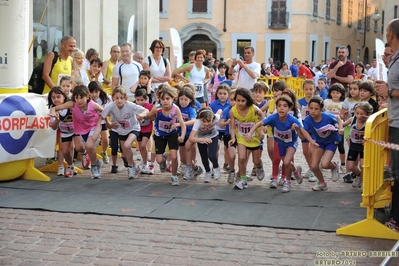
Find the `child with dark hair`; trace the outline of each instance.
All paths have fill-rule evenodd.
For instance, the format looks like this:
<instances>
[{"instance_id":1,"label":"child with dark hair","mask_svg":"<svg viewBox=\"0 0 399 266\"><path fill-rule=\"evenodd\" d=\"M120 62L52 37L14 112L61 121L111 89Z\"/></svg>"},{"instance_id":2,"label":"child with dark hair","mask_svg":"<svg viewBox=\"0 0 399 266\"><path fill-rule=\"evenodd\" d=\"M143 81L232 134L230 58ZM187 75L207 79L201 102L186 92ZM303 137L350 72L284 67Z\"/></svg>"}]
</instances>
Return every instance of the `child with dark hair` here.
<instances>
[{"instance_id":1,"label":"child with dark hair","mask_svg":"<svg viewBox=\"0 0 399 266\"><path fill-rule=\"evenodd\" d=\"M155 96L153 91L151 89L151 81L152 83L151 72L148 70L141 70L140 72L138 81L130 88L130 90L133 94L138 89L144 89L146 92L148 100L148 102L152 104L155 100Z\"/></svg>"},{"instance_id":2,"label":"child with dark hair","mask_svg":"<svg viewBox=\"0 0 399 266\"><path fill-rule=\"evenodd\" d=\"M376 92L374 88L374 84L372 81L368 80L366 81L364 81L359 84L360 98L362 102L368 102L373 108L373 113L377 112L379 108L378 102L374 99L371 97L376 97Z\"/></svg>"}]
</instances>

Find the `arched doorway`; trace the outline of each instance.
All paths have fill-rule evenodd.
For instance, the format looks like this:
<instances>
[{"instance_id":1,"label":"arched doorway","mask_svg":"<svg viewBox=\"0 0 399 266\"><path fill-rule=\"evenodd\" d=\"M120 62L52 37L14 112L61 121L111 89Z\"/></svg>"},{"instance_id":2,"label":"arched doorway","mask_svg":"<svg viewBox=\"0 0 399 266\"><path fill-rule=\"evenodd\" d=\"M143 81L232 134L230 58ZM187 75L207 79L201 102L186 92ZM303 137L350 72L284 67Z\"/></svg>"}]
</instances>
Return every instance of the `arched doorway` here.
<instances>
[{"instance_id":1,"label":"arched doorway","mask_svg":"<svg viewBox=\"0 0 399 266\"><path fill-rule=\"evenodd\" d=\"M364 51L364 58L363 62L365 65L370 63L369 54L369 49L367 46Z\"/></svg>"},{"instance_id":2,"label":"arched doorway","mask_svg":"<svg viewBox=\"0 0 399 266\"><path fill-rule=\"evenodd\" d=\"M186 62L187 62L189 53L192 51L195 51L201 49L205 50L208 54L208 52L212 52L214 56L215 57L217 53L216 44L216 43L211 40L207 35L199 34L195 35L193 35L190 39L183 44L183 57L185 61Z\"/></svg>"}]
</instances>

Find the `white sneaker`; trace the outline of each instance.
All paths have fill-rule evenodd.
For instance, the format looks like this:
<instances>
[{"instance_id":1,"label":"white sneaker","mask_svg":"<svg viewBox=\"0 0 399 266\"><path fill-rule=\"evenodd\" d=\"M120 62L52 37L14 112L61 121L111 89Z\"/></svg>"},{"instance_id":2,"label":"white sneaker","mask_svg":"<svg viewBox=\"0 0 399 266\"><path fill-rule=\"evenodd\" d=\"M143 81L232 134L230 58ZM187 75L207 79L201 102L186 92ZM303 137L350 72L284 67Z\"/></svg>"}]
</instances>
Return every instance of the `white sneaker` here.
<instances>
[{"instance_id":1,"label":"white sneaker","mask_svg":"<svg viewBox=\"0 0 399 266\"><path fill-rule=\"evenodd\" d=\"M186 168L185 171L183 179L187 181L192 179L191 177L192 169L190 169Z\"/></svg>"},{"instance_id":2,"label":"white sneaker","mask_svg":"<svg viewBox=\"0 0 399 266\"><path fill-rule=\"evenodd\" d=\"M340 178L339 172L339 168L338 164L334 164L337 166L333 169L331 169L331 178L333 182L337 182Z\"/></svg>"},{"instance_id":3,"label":"white sneaker","mask_svg":"<svg viewBox=\"0 0 399 266\"><path fill-rule=\"evenodd\" d=\"M211 181L211 177L212 171L208 171L210 172L206 172L205 175L204 179L204 183L209 183Z\"/></svg>"},{"instance_id":4,"label":"white sneaker","mask_svg":"<svg viewBox=\"0 0 399 266\"><path fill-rule=\"evenodd\" d=\"M214 178L215 180L219 180L221 178L221 174L219 166L218 168L214 168L213 170Z\"/></svg>"},{"instance_id":5,"label":"white sneaker","mask_svg":"<svg viewBox=\"0 0 399 266\"><path fill-rule=\"evenodd\" d=\"M236 183L234 188L239 189L246 189L248 187L247 182L246 180L242 179L241 179Z\"/></svg>"},{"instance_id":6,"label":"white sneaker","mask_svg":"<svg viewBox=\"0 0 399 266\"><path fill-rule=\"evenodd\" d=\"M177 176L172 176L171 178L171 182L172 186L179 186L180 185L179 180Z\"/></svg>"},{"instance_id":7,"label":"white sneaker","mask_svg":"<svg viewBox=\"0 0 399 266\"><path fill-rule=\"evenodd\" d=\"M151 164L148 166L149 172L148 174L153 175L155 172L155 168L154 164Z\"/></svg>"},{"instance_id":8,"label":"white sneaker","mask_svg":"<svg viewBox=\"0 0 399 266\"><path fill-rule=\"evenodd\" d=\"M101 177L101 172L102 160L97 160L97 161L96 165L91 167L91 171L92 177L90 178L95 179L100 179Z\"/></svg>"},{"instance_id":9,"label":"white sneaker","mask_svg":"<svg viewBox=\"0 0 399 266\"><path fill-rule=\"evenodd\" d=\"M285 179L281 177L278 179L278 186L283 186L284 182Z\"/></svg>"},{"instance_id":10,"label":"white sneaker","mask_svg":"<svg viewBox=\"0 0 399 266\"><path fill-rule=\"evenodd\" d=\"M296 169L297 170L293 173L296 180L298 184L301 184L303 181L302 172L302 168L301 166L297 166Z\"/></svg>"},{"instance_id":11,"label":"white sneaker","mask_svg":"<svg viewBox=\"0 0 399 266\"><path fill-rule=\"evenodd\" d=\"M109 164L110 160L108 154L106 152L102 152L101 155L103 159L103 161L105 164Z\"/></svg>"},{"instance_id":12,"label":"white sneaker","mask_svg":"<svg viewBox=\"0 0 399 266\"><path fill-rule=\"evenodd\" d=\"M341 174L345 174L346 172L346 166L340 165L340 172Z\"/></svg>"},{"instance_id":13,"label":"white sneaker","mask_svg":"<svg viewBox=\"0 0 399 266\"><path fill-rule=\"evenodd\" d=\"M142 160L141 155L139 152L136 152L133 157L133 160L137 161L141 161Z\"/></svg>"},{"instance_id":14,"label":"white sneaker","mask_svg":"<svg viewBox=\"0 0 399 266\"><path fill-rule=\"evenodd\" d=\"M133 179L135 176L135 170L134 166L130 166L127 168L128 178L129 179Z\"/></svg>"},{"instance_id":15,"label":"white sneaker","mask_svg":"<svg viewBox=\"0 0 399 266\"><path fill-rule=\"evenodd\" d=\"M262 166L257 168L256 169L256 175L258 180L261 181L263 180L265 175L263 167L263 163Z\"/></svg>"},{"instance_id":16,"label":"white sneaker","mask_svg":"<svg viewBox=\"0 0 399 266\"><path fill-rule=\"evenodd\" d=\"M283 184L282 193L286 193L290 192L291 188L291 181L289 180L285 180Z\"/></svg>"},{"instance_id":17,"label":"white sneaker","mask_svg":"<svg viewBox=\"0 0 399 266\"><path fill-rule=\"evenodd\" d=\"M277 187L277 180L276 179L272 179L270 183L270 188L272 189L276 189Z\"/></svg>"},{"instance_id":18,"label":"white sneaker","mask_svg":"<svg viewBox=\"0 0 399 266\"><path fill-rule=\"evenodd\" d=\"M308 181L309 182L316 182L318 180L316 176L313 174L309 176Z\"/></svg>"},{"instance_id":19,"label":"white sneaker","mask_svg":"<svg viewBox=\"0 0 399 266\"><path fill-rule=\"evenodd\" d=\"M69 178L73 177L74 173L75 169L74 171L74 166L70 167L68 166L65 172L64 178L65 177Z\"/></svg>"},{"instance_id":20,"label":"white sneaker","mask_svg":"<svg viewBox=\"0 0 399 266\"><path fill-rule=\"evenodd\" d=\"M316 182L318 183L314 186L312 188L313 191L321 191L329 189L327 188L327 184L325 183Z\"/></svg>"},{"instance_id":21,"label":"white sneaker","mask_svg":"<svg viewBox=\"0 0 399 266\"><path fill-rule=\"evenodd\" d=\"M58 167L57 176L63 176L64 174L65 169L64 166L60 166Z\"/></svg>"},{"instance_id":22,"label":"white sneaker","mask_svg":"<svg viewBox=\"0 0 399 266\"><path fill-rule=\"evenodd\" d=\"M144 174L149 174L149 169L147 165L148 164L142 164L140 168L141 168L141 173Z\"/></svg>"},{"instance_id":23,"label":"white sneaker","mask_svg":"<svg viewBox=\"0 0 399 266\"><path fill-rule=\"evenodd\" d=\"M353 180L352 185L353 188L360 188L362 185L362 178L359 176L355 176L357 177Z\"/></svg>"}]
</instances>

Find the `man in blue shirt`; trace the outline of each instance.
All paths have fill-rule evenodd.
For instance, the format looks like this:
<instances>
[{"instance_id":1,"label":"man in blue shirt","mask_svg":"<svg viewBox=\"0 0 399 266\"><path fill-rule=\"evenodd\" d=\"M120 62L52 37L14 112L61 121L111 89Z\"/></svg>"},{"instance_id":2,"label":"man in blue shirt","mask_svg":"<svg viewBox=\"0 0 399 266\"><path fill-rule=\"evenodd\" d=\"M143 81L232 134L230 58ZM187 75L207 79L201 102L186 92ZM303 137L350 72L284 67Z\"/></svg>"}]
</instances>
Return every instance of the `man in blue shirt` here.
<instances>
[{"instance_id":1,"label":"man in blue shirt","mask_svg":"<svg viewBox=\"0 0 399 266\"><path fill-rule=\"evenodd\" d=\"M298 75L297 59L298 58L294 58L292 62L292 66L291 64L290 69L292 76L293 77L297 77Z\"/></svg>"}]
</instances>

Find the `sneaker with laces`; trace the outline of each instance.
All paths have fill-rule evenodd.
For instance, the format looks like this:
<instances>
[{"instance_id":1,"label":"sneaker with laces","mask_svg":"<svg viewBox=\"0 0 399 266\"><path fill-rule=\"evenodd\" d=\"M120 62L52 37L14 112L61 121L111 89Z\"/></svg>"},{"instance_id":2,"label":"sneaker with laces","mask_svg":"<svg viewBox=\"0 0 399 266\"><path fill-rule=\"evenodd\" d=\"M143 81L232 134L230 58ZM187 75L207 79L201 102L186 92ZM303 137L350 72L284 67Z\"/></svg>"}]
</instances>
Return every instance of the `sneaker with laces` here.
<instances>
[{"instance_id":1,"label":"sneaker with laces","mask_svg":"<svg viewBox=\"0 0 399 266\"><path fill-rule=\"evenodd\" d=\"M305 173L303 174L302 175L304 179L308 179L311 175L314 175L311 169L307 169L309 170Z\"/></svg>"},{"instance_id":2,"label":"sneaker with laces","mask_svg":"<svg viewBox=\"0 0 399 266\"><path fill-rule=\"evenodd\" d=\"M94 179L100 179L101 177L100 167L98 166L98 162L97 164L91 167L91 178ZM98 159L97 162L99 161Z\"/></svg>"},{"instance_id":3,"label":"sneaker with laces","mask_svg":"<svg viewBox=\"0 0 399 266\"><path fill-rule=\"evenodd\" d=\"M256 167L253 167L252 171L251 172L251 176L256 176L257 171L255 170L257 170Z\"/></svg>"},{"instance_id":4,"label":"sneaker with laces","mask_svg":"<svg viewBox=\"0 0 399 266\"><path fill-rule=\"evenodd\" d=\"M396 221L392 218L391 217L390 221L386 222L385 225L386 226L395 231L399 232L399 227L396 223Z\"/></svg>"},{"instance_id":5,"label":"sneaker with laces","mask_svg":"<svg viewBox=\"0 0 399 266\"><path fill-rule=\"evenodd\" d=\"M149 169L147 165L148 164L142 164L140 167L141 170L139 171L143 174L149 174Z\"/></svg>"},{"instance_id":6,"label":"sneaker with laces","mask_svg":"<svg viewBox=\"0 0 399 266\"><path fill-rule=\"evenodd\" d=\"M205 175L204 179L204 183L209 183L211 180L211 175L212 171L208 171L210 172L206 172Z\"/></svg>"},{"instance_id":7,"label":"sneaker with laces","mask_svg":"<svg viewBox=\"0 0 399 266\"><path fill-rule=\"evenodd\" d=\"M263 163L261 166L256 168L256 176L259 181L262 181L263 180L265 175L263 167Z\"/></svg>"},{"instance_id":8,"label":"sneaker with laces","mask_svg":"<svg viewBox=\"0 0 399 266\"><path fill-rule=\"evenodd\" d=\"M155 169L154 164L150 164L148 168L149 168L149 174L152 175L155 173Z\"/></svg>"},{"instance_id":9,"label":"sneaker with laces","mask_svg":"<svg viewBox=\"0 0 399 266\"><path fill-rule=\"evenodd\" d=\"M185 181L191 180L192 179L191 177L192 171L193 173L192 169L190 169L186 168L185 171L183 178Z\"/></svg>"},{"instance_id":10,"label":"sneaker with laces","mask_svg":"<svg viewBox=\"0 0 399 266\"><path fill-rule=\"evenodd\" d=\"M228 172L229 172L230 168L228 164L224 164L223 167L223 171Z\"/></svg>"},{"instance_id":11,"label":"sneaker with laces","mask_svg":"<svg viewBox=\"0 0 399 266\"><path fill-rule=\"evenodd\" d=\"M178 176L181 175L185 174L186 165L180 165L177 170L177 174Z\"/></svg>"},{"instance_id":12,"label":"sneaker with laces","mask_svg":"<svg viewBox=\"0 0 399 266\"><path fill-rule=\"evenodd\" d=\"M82 166L84 169L88 169L90 165L91 161L90 163L90 159L87 151L83 154L82 155Z\"/></svg>"},{"instance_id":13,"label":"sneaker with laces","mask_svg":"<svg viewBox=\"0 0 399 266\"><path fill-rule=\"evenodd\" d=\"M109 164L110 160L108 154L106 152L102 152L101 154L103 161L105 164Z\"/></svg>"},{"instance_id":14,"label":"sneaker with laces","mask_svg":"<svg viewBox=\"0 0 399 266\"><path fill-rule=\"evenodd\" d=\"M336 167L333 169L331 169L331 178L333 182L337 182L340 178L339 172L339 168L338 164L334 163Z\"/></svg>"},{"instance_id":15,"label":"sneaker with laces","mask_svg":"<svg viewBox=\"0 0 399 266\"><path fill-rule=\"evenodd\" d=\"M201 166L197 165L196 169L193 171L194 176L193 179L199 176L204 172Z\"/></svg>"},{"instance_id":16,"label":"sneaker with laces","mask_svg":"<svg viewBox=\"0 0 399 266\"><path fill-rule=\"evenodd\" d=\"M167 168L166 159L165 155L164 156L163 154L164 160L163 162L159 164L160 172L163 173L165 172Z\"/></svg>"},{"instance_id":17,"label":"sneaker with laces","mask_svg":"<svg viewBox=\"0 0 399 266\"><path fill-rule=\"evenodd\" d=\"M277 189L277 183L278 183L277 179L272 179L270 183L270 188L273 189Z\"/></svg>"},{"instance_id":18,"label":"sneaker with laces","mask_svg":"<svg viewBox=\"0 0 399 266\"><path fill-rule=\"evenodd\" d=\"M360 176L356 176L353 181L352 183L352 187L355 188L360 188L362 185L362 178Z\"/></svg>"},{"instance_id":19,"label":"sneaker with laces","mask_svg":"<svg viewBox=\"0 0 399 266\"><path fill-rule=\"evenodd\" d=\"M129 165L127 159L124 157L122 157L123 163L124 163L124 167L127 167L125 168L129 167Z\"/></svg>"},{"instance_id":20,"label":"sneaker with laces","mask_svg":"<svg viewBox=\"0 0 399 266\"><path fill-rule=\"evenodd\" d=\"M113 174L118 173L118 166L116 165L112 165L111 168L111 173L115 173Z\"/></svg>"},{"instance_id":21,"label":"sneaker with laces","mask_svg":"<svg viewBox=\"0 0 399 266\"><path fill-rule=\"evenodd\" d=\"M312 188L313 191L321 191L329 189L327 188L327 184L326 182L322 183L321 183L318 181Z\"/></svg>"},{"instance_id":22,"label":"sneaker with laces","mask_svg":"<svg viewBox=\"0 0 399 266\"><path fill-rule=\"evenodd\" d=\"M389 182L394 181L393 173L391 167L390 167L387 165L384 166L383 177L383 181L385 182Z\"/></svg>"},{"instance_id":23,"label":"sneaker with laces","mask_svg":"<svg viewBox=\"0 0 399 266\"><path fill-rule=\"evenodd\" d=\"M290 192L291 188L291 181L289 180L285 180L283 184L282 193L286 193Z\"/></svg>"},{"instance_id":24,"label":"sneaker with laces","mask_svg":"<svg viewBox=\"0 0 399 266\"><path fill-rule=\"evenodd\" d=\"M137 161L141 161L142 159L141 154L139 152L135 152L134 157L133 155L133 160Z\"/></svg>"},{"instance_id":25,"label":"sneaker with laces","mask_svg":"<svg viewBox=\"0 0 399 266\"><path fill-rule=\"evenodd\" d=\"M57 176L63 176L64 174L65 169L64 166L60 166L58 167Z\"/></svg>"},{"instance_id":26,"label":"sneaker with laces","mask_svg":"<svg viewBox=\"0 0 399 266\"><path fill-rule=\"evenodd\" d=\"M346 166L344 165L340 165L340 169L339 167L340 171L340 173L343 174L347 173L346 172Z\"/></svg>"},{"instance_id":27,"label":"sneaker with laces","mask_svg":"<svg viewBox=\"0 0 399 266\"><path fill-rule=\"evenodd\" d=\"M171 178L171 182L172 186L179 186L180 185L179 180L177 176L172 176Z\"/></svg>"},{"instance_id":28,"label":"sneaker with laces","mask_svg":"<svg viewBox=\"0 0 399 266\"><path fill-rule=\"evenodd\" d=\"M135 170L134 166L129 166L127 169L128 179L133 179L135 176Z\"/></svg>"},{"instance_id":29,"label":"sneaker with laces","mask_svg":"<svg viewBox=\"0 0 399 266\"><path fill-rule=\"evenodd\" d=\"M221 177L220 167L216 168L213 169L214 177L215 180L219 180Z\"/></svg>"},{"instance_id":30,"label":"sneaker with laces","mask_svg":"<svg viewBox=\"0 0 399 266\"><path fill-rule=\"evenodd\" d=\"M237 189L241 189L239 190L246 189L248 187L247 182L247 181L243 179L239 179L237 183L236 183L234 188Z\"/></svg>"},{"instance_id":31,"label":"sneaker with laces","mask_svg":"<svg viewBox=\"0 0 399 266\"><path fill-rule=\"evenodd\" d=\"M235 173L234 173L235 171L233 170L231 171L229 171L227 182L230 184L232 184L234 181Z\"/></svg>"},{"instance_id":32,"label":"sneaker with laces","mask_svg":"<svg viewBox=\"0 0 399 266\"><path fill-rule=\"evenodd\" d=\"M302 172L302 168L301 166L297 166L296 169L295 173L294 171L294 176L298 184L301 184L303 181Z\"/></svg>"},{"instance_id":33,"label":"sneaker with laces","mask_svg":"<svg viewBox=\"0 0 399 266\"><path fill-rule=\"evenodd\" d=\"M312 171L312 174L309 176L308 181L309 182L316 182L318 179L317 178L313 173Z\"/></svg>"},{"instance_id":34,"label":"sneaker with laces","mask_svg":"<svg viewBox=\"0 0 399 266\"><path fill-rule=\"evenodd\" d=\"M347 172L349 173L346 173L343 177L344 182L347 183L353 183L353 179L357 177L356 176L354 173L351 172Z\"/></svg>"},{"instance_id":35,"label":"sneaker with laces","mask_svg":"<svg viewBox=\"0 0 399 266\"><path fill-rule=\"evenodd\" d=\"M69 178L71 178L74 174L74 167L72 166L73 167L68 166L65 172L64 177Z\"/></svg>"},{"instance_id":36,"label":"sneaker with laces","mask_svg":"<svg viewBox=\"0 0 399 266\"><path fill-rule=\"evenodd\" d=\"M135 165L134 168L135 172L134 179L138 179L139 176L141 172L140 167L139 165Z\"/></svg>"}]
</instances>

